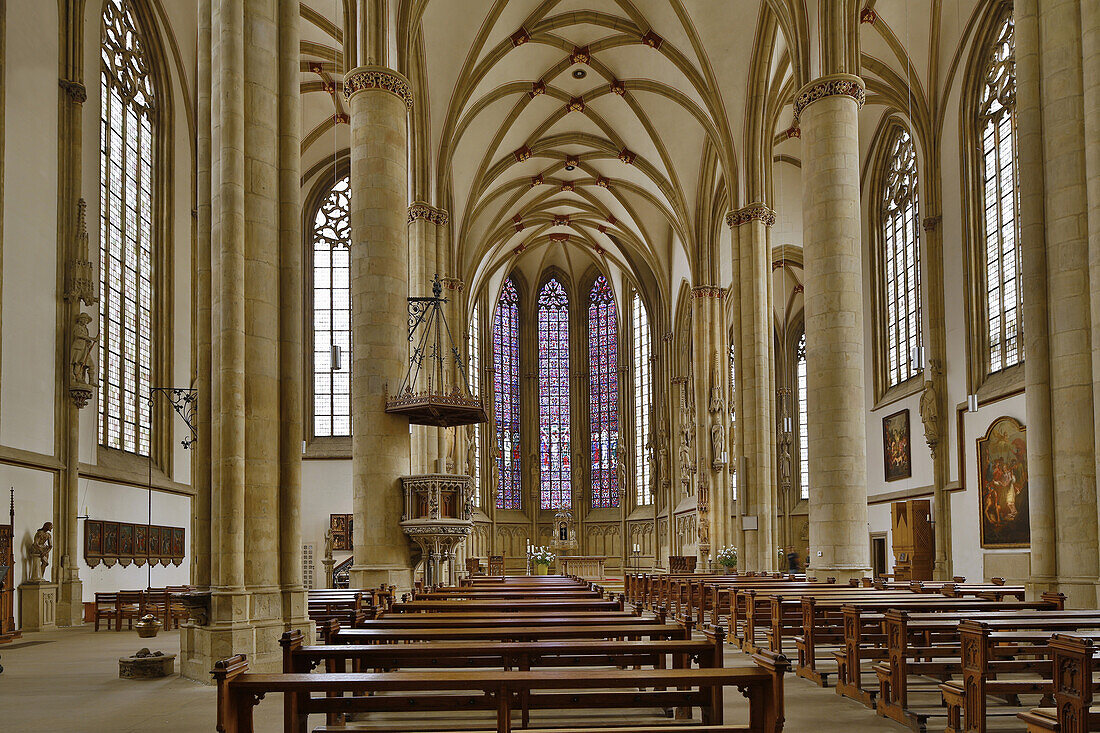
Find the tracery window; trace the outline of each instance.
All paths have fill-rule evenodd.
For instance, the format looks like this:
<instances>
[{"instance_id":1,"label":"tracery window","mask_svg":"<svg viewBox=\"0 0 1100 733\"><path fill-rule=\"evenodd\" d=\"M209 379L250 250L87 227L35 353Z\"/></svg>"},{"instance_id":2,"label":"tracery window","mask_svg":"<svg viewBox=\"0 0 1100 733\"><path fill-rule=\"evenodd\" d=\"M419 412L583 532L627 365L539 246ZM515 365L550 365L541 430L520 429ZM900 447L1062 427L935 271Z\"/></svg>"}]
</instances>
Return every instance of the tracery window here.
<instances>
[{"instance_id":1,"label":"tracery window","mask_svg":"<svg viewBox=\"0 0 1100 733\"><path fill-rule=\"evenodd\" d=\"M731 457L736 455L734 442L737 438L736 429L736 409L735 405L736 385L735 352L734 346L731 342L728 349L729 375L729 398L728 402L730 421L728 446L730 446L730 487L732 500L737 500L737 461Z\"/></svg>"},{"instance_id":2,"label":"tracery window","mask_svg":"<svg viewBox=\"0 0 1100 733\"><path fill-rule=\"evenodd\" d=\"M570 388L569 381L569 308L567 295L559 280L552 278L541 288L538 299L538 347L540 428L539 437L541 508L556 509L571 506Z\"/></svg>"},{"instance_id":3,"label":"tracery window","mask_svg":"<svg viewBox=\"0 0 1100 733\"><path fill-rule=\"evenodd\" d=\"M149 456L152 418L150 397L153 345L153 231L154 209L153 181L156 126L156 97L141 30L127 0L106 0L102 19L101 76L100 254L100 337L99 442L106 447Z\"/></svg>"},{"instance_id":4,"label":"tracery window","mask_svg":"<svg viewBox=\"0 0 1100 733\"><path fill-rule=\"evenodd\" d=\"M345 176L335 182L318 207L314 217L312 235L313 281L313 436L318 437L351 436L350 383L352 365L350 311L350 178Z\"/></svg>"},{"instance_id":5,"label":"tracery window","mask_svg":"<svg viewBox=\"0 0 1100 733\"><path fill-rule=\"evenodd\" d=\"M882 191L882 232L884 292L886 364L887 387L898 385L917 375L923 367L916 355L920 345L920 264L919 260L917 170L916 153L909 133L900 127L894 133L886 160L887 168Z\"/></svg>"},{"instance_id":6,"label":"tracery window","mask_svg":"<svg viewBox=\"0 0 1100 733\"><path fill-rule=\"evenodd\" d=\"M497 308L493 328L494 405L497 473L498 478L496 505L498 509L522 509L521 477L519 335L519 297L514 281L510 278L505 281Z\"/></svg>"},{"instance_id":7,"label":"tracery window","mask_svg":"<svg viewBox=\"0 0 1100 733\"><path fill-rule=\"evenodd\" d=\"M804 331L798 342L796 353L796 392L798 419L799 476L800 498L804 500L809 499L808 462L808 425L807 392L806 339Z\"/></svg>"},{"instance_id":8,"label":"tracery window","mask_svg":"<svg viewBox=\"0 0 1100 733\"><path fill-rule=\"evenodd\" d=\"M989 54L989 60L978 109L978 119L982 157L986 322L988 341L988 372L993 373L1023 361L1022 322L1021 258L1018 227L1018 181L1016 141L1016 117L1014 47L1014 26L1011 12L1006 12Z\"/></svg>"},{"instance_id":9,"label":"tracery window","mask_svg":"<svg viewBox=\"0 0 1100 733\"><path fill-rule=\"evenodd\" d=\"M591 441L591 506L595 508L618 507L620 486L617 468L619 435L617 361L618 336L614 294L606 278L602 275L597 277L590 292L588 313L590 392L589 410Z\"/></svg>"},{"instance_id":10,"label":"tracery window","mask_svg":"<svg viewBox=\"0 0 1100 733\"><path fill-rule=\"evenodd\" d=\"M476 396L480 394L480 327L479 308L475 305L470 315L468 357L468 369L467 378L471 392ZM474 458L473 465L468 467L475 488L473 497L474 505L481 507L481 493L479 479L481 452L481 428L475 424L473 428L474 450Z\"/></svg>"},{"instance_id":11,"label":"tracery window","mask_svg":"<svg viewBox=\"0 0 1100 733\"><path fill-rule=\"evenodd\" d=\"M633 321L632 336L633 340L632 347L634 367L634 456L635 495L638 506L653 504L654 499L651 485L650 436L652 393L652 377L650 327L647 310L639 293L634 291L631 310Z\"/></svg>"}]
</instances>

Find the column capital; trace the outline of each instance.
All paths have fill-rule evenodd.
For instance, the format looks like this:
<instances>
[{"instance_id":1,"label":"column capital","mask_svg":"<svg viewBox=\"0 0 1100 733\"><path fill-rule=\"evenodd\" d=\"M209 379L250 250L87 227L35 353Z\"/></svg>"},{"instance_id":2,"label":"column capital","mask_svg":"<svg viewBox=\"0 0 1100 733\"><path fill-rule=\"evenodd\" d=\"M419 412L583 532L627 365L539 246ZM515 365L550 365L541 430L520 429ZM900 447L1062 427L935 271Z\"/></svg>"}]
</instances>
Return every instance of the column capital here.
<instances>
[{"instance_id":1,"label":"column capital","mask_svg":"<svg viewBox=\"0 0 1100 733\"><path fill-rule=\"evenodd\" d=\"M799 119L803 110L815 101L832 96L843 96L851 98L857 103L857 109L861 108L866 100L866 85L860 77L848 74L834 74L820 77L801 88L796 95L794 105L795 120Z\"/></svg>"},{"instance_id":2,"label":"column capital","mask_svg":"<svg viewBox=\"0 0 1100 733\"><path fill-rule=\"evenodd\" d=\"M761 202L754 202L740 209L730 211L726 216L726 225L732 228L756 220L760 221L767 226L773 226L776 220L776 212Z\"/></svg>"},{"instance_id":3,"label":"column capital","mask_svg":"<svg viewBox=\"0 0 1100 733\"><path fill-rule=\"evenodd\" d=\"M349 100L358 92L369 89L380 89L391 93L403 100L407 108L411 109L413 105L413 97L408 79L399 73L388 68L377 66L362 66L351 70L345 75L343 86L345 98Z\"/></svg>"},{"instance_id":4,"label":"column capital","mask_svg":"<svg viewBox=\"0 0 1100 733\"><path fill-rule=\"evenodd\" d=\"M464 283L460 278L450 277L440 277L440 283L445 290L456 291L461 291L464 287Z\"/></svg>"},{"instance_id":5,"label":"column capital","mask_svg":"<svg viewBox=\"0 0 1100 733\"><path fill-rule=\"evenodd\" d=\"M691 288L691 299L709 298L720 299L724 296L724 289L720 287L712 285L702 285Z\"/></svg>"},{"instance_id":6,"label":"column capital","mask_svg":"<svg viewBox=\"0 0 1100 733\"><path fill-rule=\"evenodd\" d=\"M415 201L408 208L407 222L410 224L419 219L423 219L439 226L446 226L449 221L449 214L446 210L431 206L425 202L419 201Z\"/></svg>"}]
</instances>

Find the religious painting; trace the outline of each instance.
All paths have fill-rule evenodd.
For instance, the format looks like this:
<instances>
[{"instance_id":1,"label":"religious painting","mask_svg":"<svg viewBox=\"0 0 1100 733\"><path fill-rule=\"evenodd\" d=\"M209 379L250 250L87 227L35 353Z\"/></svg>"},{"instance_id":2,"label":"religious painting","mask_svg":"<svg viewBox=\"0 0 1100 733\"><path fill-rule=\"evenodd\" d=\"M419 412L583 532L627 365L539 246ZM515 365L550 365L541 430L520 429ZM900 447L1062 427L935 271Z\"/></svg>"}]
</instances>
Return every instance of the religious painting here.
<instances>
[{"instance_id":1,"label":"religious painting","mask_svg":"<svg viewBox=\"0 0 1100 733\"><path fill-rule=\"evenodd\" d=\"M134 549L134 525L130 524L121 524L119 530L119 547L118 551L120 556L132 556Z\"/></svg>"},{"instance_id":2,"label":"religious painting","mask_svg":"<svg viewBox=\"0 0 1100 733\"><path fill-rule=\"evenodd\" d=\"M351 551L353 548L353 536L352 532L353 528L353 515L349 514L332 514L330 517L330 526L333 536L333 549L339 551Z\"/></svg>"},{"instance_id":3,"label":"religious painting","mask_svg":"<svg viewBox=\"0 0 1100 733\"><path fill-rule=\"evenodd\" d=\"M118 552L118 538L119 526L117 522L105 522L103 529L103 554L111 556L117 556Z\"/></svg>"},{"instance_id":4,"label":"religious painting","mask_svg":"<svg viewBox=\"0 0 1100 733\"><path fill-rule=\"evenodd\" d=\"M908 478L912 476L910 430L910 419L908 410L903 410L883 418L884 464L886 481L893 481Z\"/></svg>"},{"instance_id":5,"label":"religious painting","mask_svg":"<svg viewBox=\"0 0 1100 733\"><path fill-rule=\"evenodd\" d=\"M135 555L140 556L148 556L148 527L145 525L136 525L135 532Z\"/></svg>"},{"instance_id":6,"label":"religious painting","mask_svg":"<svg viewBox=\"0 0 1100 733\"><path fill-rule=\"evenodd\" d=\"M149 526L149 555L153 557L159 557L161 550L161 532L159 526Z\"/></svg>"},{"instance_id":7,"label":"religious painting","mask_svg":"<svg viewBox=\"0 0 1100 733\"><path fill-rule=\"evenodd\" d=\"M172 556L172 528L168 527L161 527L161 550L160 555L166 558Z\"/></svg>"},{"instance_id":8,"label":"religious painting","mask_svg":"<svg viewBox=\"0 0 1100 733\"><path fill-rule=\"evenodd\" d=\"M184 554L184 545L185 533L183 528L172 528L172 556L182 558Z\"/></svg>"},{"instance_id":9,"label":"religious painting","mask_svg":"<svg viewBox=\"0 0 1100 733\"><path fill-rule=\"evenodd\" d=\"M982 548L1025 548L1030 546L1030 534L1028 492L1028 476L1025 426L1008 416L999 418L992 423L985 435L977 440L977 462L979 474L979 485L981 544Z\"/></svg>"},{"instance_id":10,"label":"religious painting","mask_svg":"<svg viewBox=\"0 0 1100 733\"><path fill-rule=\"evenodd\" d=\"M86 527L85 538L85 556L98 556L102 554L102 523L95 522Z\"/></svg>"}]
</instances>

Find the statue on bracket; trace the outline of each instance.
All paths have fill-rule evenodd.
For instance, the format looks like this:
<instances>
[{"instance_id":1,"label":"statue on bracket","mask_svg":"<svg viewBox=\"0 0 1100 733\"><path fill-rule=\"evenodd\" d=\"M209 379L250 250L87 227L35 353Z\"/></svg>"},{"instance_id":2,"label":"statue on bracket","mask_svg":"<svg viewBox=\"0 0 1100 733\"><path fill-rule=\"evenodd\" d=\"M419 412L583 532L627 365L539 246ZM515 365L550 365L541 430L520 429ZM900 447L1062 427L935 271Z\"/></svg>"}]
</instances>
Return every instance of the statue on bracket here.
<instances>
[{"instance_id":1,"label":"statue on bracket","mask_svg":"<svg viewBox=\"0 0 1100 733\"><path fill-rule=\"evenodd\" d=\"M710 400L708 409L711 414L717 414L722 412L724 408L724 401L721 394L721 386L719 376L719 355L715 352L715 366L712 368L711 379Z\"/></svg>"},{"instance_id":2,"label":"statue on bracket","mask_svg":"<svg viewBox=\"0 0 1100 733\"><path fill-rule=\"evenodd\" d=\"M466 474L470 476L475 476L477 467L477 459L476 427L473 423L466 426Z\"/></svg>"},{"instance_id":3,"label":"statue on bracket","mask_svg":"<svg viewBox=\"0 0 1100 733\"><path fill-rule=\"evenodd\" d=\"M668 445L667 436L663 424L657 427L657 477L666 487L669 483L668 466Z\"/></svg>"},{"instance_id":4,"label":"statue on bracket","mask_svg":"<svg viewBox=\"0 0 1100 733\"><path fill-rule=\"evenodd\" d=\"M92 319L90 315L83 311L78 311L73 322L70 349L70 394L78 409L86 406L97 383L94 356L94 350L99 338L90 336L88 325Z\"/></svg>"},{"instance_id":5,"label":"statue on bracket","mask_svg":"<svg viewBox=\"0 0 1100 733\"><path fill-rule=\"evenodd\" d=\"M710 430L711 438L712 460L712 466L716 471L726 464L726 455L725 428L718 418L712 424Z\"/></svg>"},{"instance_id":6,"label":"statue on bracket","mask_svg":"<svg viewBox=\"0 0 1100 733\"><path fill-rule=\"evenodd\" d=\"M919 410L924 427L926 442L934 458L937 447L940 441L941 431L939 415L938 394L935 385L936 377L940 372L938 365L938 360L930 360L929 365L930 376L925 381L919 404Z\"/></svg>"},{"instance_id":7,"label":"statue on bracket","mask_svg":"<svg viewBox=\"0 0 1100 733\"><path fill-rule=\"evenodd\" d=\"M624 446L619 445L617 449L617 461L616 465L619 491L621 495L625 495L627 484L627 478L626 451Z\"/></svg>"}]
</instances>

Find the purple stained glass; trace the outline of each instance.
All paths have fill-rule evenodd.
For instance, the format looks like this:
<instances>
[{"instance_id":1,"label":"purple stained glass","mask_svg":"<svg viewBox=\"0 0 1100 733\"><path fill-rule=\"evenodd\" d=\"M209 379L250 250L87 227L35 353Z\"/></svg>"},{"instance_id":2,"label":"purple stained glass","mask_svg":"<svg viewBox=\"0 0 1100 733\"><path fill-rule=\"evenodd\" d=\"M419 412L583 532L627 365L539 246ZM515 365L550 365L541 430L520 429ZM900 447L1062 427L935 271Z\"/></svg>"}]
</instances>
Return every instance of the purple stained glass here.
<instances>
[{"instance_id":1,"label":"purple stained glass","mask_svg":"<svg viewBox=\"0 0 1100 733\"><path fill-rule=\"evenodd\" d=\"M617 463L619 432L617 364L617 324L614 294L606 278L601 275L595 281L589 295L588 321L589 331L591 473L591 506L595 508L618 507L620 490Z\"/></svg>"},{"instance_id":2,"label":"purple stained glass","mask_svg":"<svg viewBox=\"0 0 1100 733\"><path fill-rule=\"evenodd\" d=\"M496 503L498 509L522 509L520 442L519 336L519 304L518 293L513 281L510 277L504 284L493 325L494 409L497 448L500 454L497 458L498 480Z\"/></svg>"},{"instance_id":3,"label":"purple stained glass","mask_svg":"<svg viewBox=\"0 0 1100 733\"><path fill-rule=\"evenodd\" d=\"M540 423L539 445L540 451L540 482L541 508L554 509L571 506L571 464L569 378L569 315L568 298L560 282L552 278L541 289L538 300Z\"/></svg>"}]
</instances>

